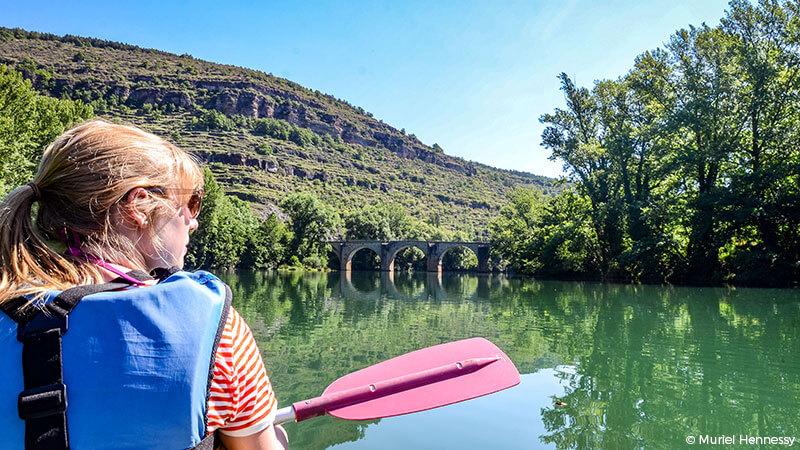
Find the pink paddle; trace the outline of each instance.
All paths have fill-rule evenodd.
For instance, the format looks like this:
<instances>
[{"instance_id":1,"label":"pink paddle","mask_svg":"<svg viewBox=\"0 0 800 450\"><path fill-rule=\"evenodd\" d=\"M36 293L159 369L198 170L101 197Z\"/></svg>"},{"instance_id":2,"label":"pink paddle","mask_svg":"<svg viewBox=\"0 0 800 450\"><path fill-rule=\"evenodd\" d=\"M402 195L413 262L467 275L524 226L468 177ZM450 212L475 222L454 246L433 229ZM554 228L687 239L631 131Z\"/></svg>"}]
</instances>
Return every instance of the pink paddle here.
<instances>
[{"instance_id":1,"label":"pink paddle","mask_svg":"<svg viewBox=\"0 0 800 450\"><path fill-rule=\"evenodd\" d=\"M493 393L517 385L520 381L519 373L509 358L491 342L483 338L472 338L430 347L405 354L346 375L333 382L320 397L298 402L278 411L275 423L297 422L326 414L348 420L368 420L411 413L439 407Z\"/></svg>"}]
</instances>

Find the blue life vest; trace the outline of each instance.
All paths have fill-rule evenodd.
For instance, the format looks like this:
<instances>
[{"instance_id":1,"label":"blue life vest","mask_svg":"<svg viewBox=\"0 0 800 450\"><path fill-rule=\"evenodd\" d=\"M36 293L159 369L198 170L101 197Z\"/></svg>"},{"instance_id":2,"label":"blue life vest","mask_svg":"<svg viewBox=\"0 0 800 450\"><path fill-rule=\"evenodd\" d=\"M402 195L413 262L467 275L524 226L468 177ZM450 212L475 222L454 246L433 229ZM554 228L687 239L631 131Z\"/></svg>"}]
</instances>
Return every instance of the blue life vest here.
<instances>
[{"instance_id":1,"label":"blue life vest","mask_svg":"<svg viewBox=\"0 0 800 450\"><path fill-rule=\"evenodd\" d=\"M156 285L94 294L84 297L69 316L69 327L62 339L63 379L67 389L67 425L70 447L76 449L127 448L157 448L178 449L195 447L205 435L207 401L216 350L230 304L230 291L224 283L210 273L200 271L192 273L178 271ZM0 434L3 448L24 448L25 422L18 417L17 396L23 390L22 343L17 340L17 324L5 314L0 313L0 359L3 369L0 381ZM47 297L53 299L58 291Z\"/></svg>"}]
</instances>

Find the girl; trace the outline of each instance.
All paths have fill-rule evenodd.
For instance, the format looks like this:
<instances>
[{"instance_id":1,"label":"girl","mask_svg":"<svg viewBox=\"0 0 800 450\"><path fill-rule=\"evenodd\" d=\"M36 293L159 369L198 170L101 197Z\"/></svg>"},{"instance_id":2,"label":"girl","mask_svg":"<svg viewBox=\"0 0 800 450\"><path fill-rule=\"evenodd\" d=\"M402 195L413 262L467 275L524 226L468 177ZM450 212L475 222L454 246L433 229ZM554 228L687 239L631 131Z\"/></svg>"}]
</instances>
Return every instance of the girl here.
<instances>
[{"instance_id":1,"label":"girl","mask_svg":"<svg viewBox=\"0 0 800 450\"><path fill-rule=\"evenodd\" d=\"M15 448L187 448L212 445L214 435L229 449L287 448L286 431L271 423L278 406L251 331L230 304L230 289L208 272L181 272L191 230L195 230L203 192L201 171L188 154L164 140L141 129L94 120L71 129L55 140L45 151L33 181L10 192L0 208L0 310L0 360L5 368L0 387L0 432L6 445ZM63 252L52 249L60 243L67 249ZM37 205L35 223L32 219L33 204Z\"/></svg>"}]
</instances>

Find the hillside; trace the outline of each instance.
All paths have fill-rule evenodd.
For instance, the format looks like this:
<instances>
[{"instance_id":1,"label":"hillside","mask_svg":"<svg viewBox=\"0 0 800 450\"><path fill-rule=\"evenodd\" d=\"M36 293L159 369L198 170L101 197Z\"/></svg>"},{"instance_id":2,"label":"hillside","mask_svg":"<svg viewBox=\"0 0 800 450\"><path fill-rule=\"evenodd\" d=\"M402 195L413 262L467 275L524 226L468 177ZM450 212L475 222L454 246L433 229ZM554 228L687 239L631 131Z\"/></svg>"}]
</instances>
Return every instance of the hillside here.
<instances>
[{"instance_id":1,"label":"hillside","mask_svg":"<svg viewBox=\"0 0 800 450\"><path fill-rule=\"evenodd\" d=\"M445 154L438 145L426 146L413 135L380 121L361 108L270 74L113 42L70 36L63 37L0 27L0 63L21 72L41 92L54 97L80 99L92 105L99 117L133 123L170 139L209 165L226 191L252 203L258 212L275 211L285 192L310 191L342 211L377 201L393 201L405 207L412 216L456 231L461 230L483 237L486 225L506 201L506 196L515 186L535 186L548 193L555 191L552 179L521 172L501 170Z\"/></svg>"}]
</instances>

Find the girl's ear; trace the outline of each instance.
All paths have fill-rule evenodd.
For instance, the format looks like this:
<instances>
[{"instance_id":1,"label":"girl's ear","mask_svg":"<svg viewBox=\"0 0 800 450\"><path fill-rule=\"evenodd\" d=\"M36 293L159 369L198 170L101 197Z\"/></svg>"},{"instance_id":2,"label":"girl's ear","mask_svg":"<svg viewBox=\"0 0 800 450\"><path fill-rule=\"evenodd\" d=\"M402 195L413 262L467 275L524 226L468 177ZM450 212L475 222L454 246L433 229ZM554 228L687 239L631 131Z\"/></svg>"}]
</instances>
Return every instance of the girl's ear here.
<instances>
[{"instance_id":1,"label":"girl's ear","mask_svg":"<svg viewBox=\"0 0 800 450\"><path fill-rule=\"evenodd\" d=\"M125 216L130 220L139 228L144 228L148 223L147 215L137 206L138 202L147 198L149 194L144 188L133 188L125 197L126 204L125 209L126 213Z\"/></svg>"}]
</instances>

